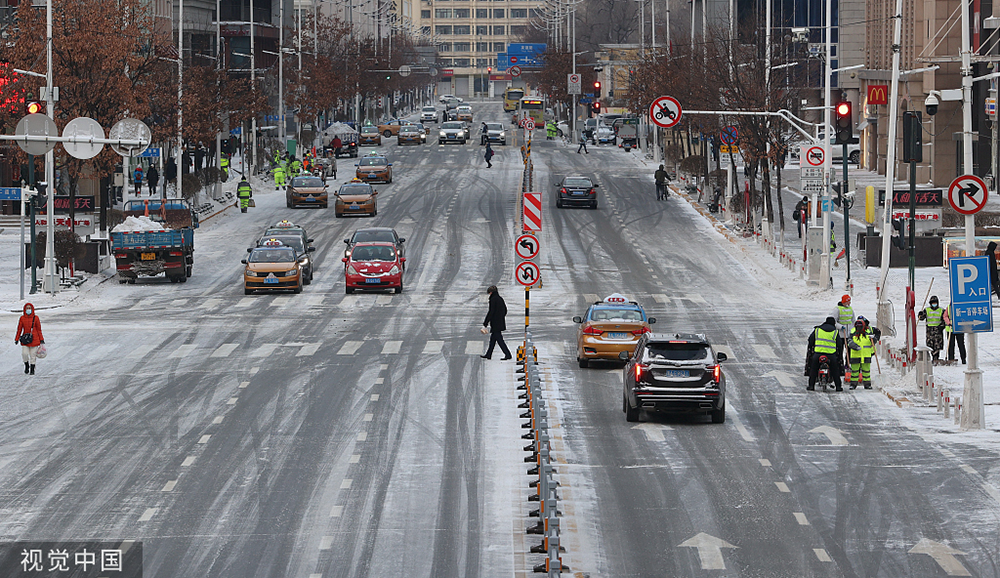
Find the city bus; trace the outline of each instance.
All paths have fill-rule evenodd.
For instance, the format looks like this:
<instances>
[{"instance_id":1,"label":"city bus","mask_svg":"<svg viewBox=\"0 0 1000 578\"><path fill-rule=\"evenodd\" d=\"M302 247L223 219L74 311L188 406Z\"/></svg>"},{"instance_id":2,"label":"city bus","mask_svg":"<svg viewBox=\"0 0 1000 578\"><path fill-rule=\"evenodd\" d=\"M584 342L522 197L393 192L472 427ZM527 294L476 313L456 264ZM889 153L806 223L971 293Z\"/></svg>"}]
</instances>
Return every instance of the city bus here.
<instances>
[{"instance_id":1,"label":"city bus","mask_svg":"<svg viewBox=\"0 0 1000 578\"><path fill-rule=\"evenodd\" d=\"M519 115L520 118L529 117L533 119L537 128L544 130L544 118L545 102L543 97L539 96L533 96L531 97L524 97L520 99L520 110L522 111Z\"/></svg>"},{"instance_id":2,"label":"city bus","mask_svg":"<svg viewBox=\"0 0 1000 578\"><path fill-rule=\"evenodd\" d=\"M522 97L524 96L524 90L519 88L509 87L505 89L503 97L504 99L504 112L512 112L516 110Z\"/></svg>"}]
</instances>

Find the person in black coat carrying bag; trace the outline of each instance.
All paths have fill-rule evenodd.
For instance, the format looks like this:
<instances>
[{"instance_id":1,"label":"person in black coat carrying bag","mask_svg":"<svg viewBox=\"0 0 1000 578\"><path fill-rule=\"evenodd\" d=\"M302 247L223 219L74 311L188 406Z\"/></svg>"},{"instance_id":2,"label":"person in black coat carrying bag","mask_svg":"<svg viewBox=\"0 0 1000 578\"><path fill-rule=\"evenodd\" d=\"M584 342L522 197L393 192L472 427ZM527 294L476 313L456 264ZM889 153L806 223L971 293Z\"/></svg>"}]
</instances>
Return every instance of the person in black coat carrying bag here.
<instances>
[{"instance_id":1,"label":"person in black coat carrying bag","mask_svg":"<svg viewBox=\"0 0 1000 578\"><path fill-rule=\"evenodd\" d=\"M490 360L495 346L498 344L505 356L501 360L509 360L512 358L511 353L503 339L502 331L506 330L505 317L507 313L505 302L498 293L496 286L491 286L486 290L489 297L489 308L483 324L484 327L489 326L490 330L490 340L488 348L485 354L480 357Z\"/></svg>"}]
</instances>

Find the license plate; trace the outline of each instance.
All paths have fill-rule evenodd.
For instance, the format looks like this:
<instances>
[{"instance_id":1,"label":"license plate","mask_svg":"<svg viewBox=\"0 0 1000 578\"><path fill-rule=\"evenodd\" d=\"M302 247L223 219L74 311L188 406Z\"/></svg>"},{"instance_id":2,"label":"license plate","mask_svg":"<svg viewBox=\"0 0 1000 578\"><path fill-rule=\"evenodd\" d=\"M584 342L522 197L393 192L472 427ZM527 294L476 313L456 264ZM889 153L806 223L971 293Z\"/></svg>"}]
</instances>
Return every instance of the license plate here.
<instances>
[{"instance_id":1,"label":"license plate","mask_svg":"<svg viewBox=\"0 0 1000 578\"><path fill-rule=\"evenodd\" d=\"M369 173L368 177L373 179L377 177L377 174L375 173Z\"/></svg>"},{"instance_id":2,"label":"license plate","mask_svg":"<svg viewBox=\"0 0 1000 578\"><path fill-rule=\"evenodd\" d=\"M611 333L610 334L610 338L613 339L628 339L628 333L620 332L613 332Z\"/></svg>"},{"instance_id":3,"label":"license plate","mask_svg":"<svg viewBox=\"0 0 1000 578\"><path fill-rule=\"evenodd\" d=\"M156 258L156 254L154 253L150 253L145 252L141 253L141 260L155 260Z\"/></svg>"},{"instance_id":4,"label":"license plate","mask_svg":"<svg viewBox=\"0 0 1000 578\"><path fill-rule=\"evenodd\" d=\"M368 284L377 284L381 283L381 279L377 278L366 278L365 281Z\"/></svg>"},{"instance_id":5,"label":"license plate","mask_svg":"<svg viewBox=\"0 0 1000 578\"><path fill-rule=\"evenodd\" d=\"M352 210L359 210L360 208L360 206L356 204L354 204L349 207Z\"/></svg>"},{"instance_id":6,"label":"license plate","mask_svg":"<svg viewBox=\"0 0 1000 578\"><path fill-rule=\"evenodd\" d=\"M666 370L663 372L663 376L669 378L686 378L690 377L688 370Z\"/></svg>"},{"instance_id":7,"label":"license plate","mask_svg":"<svg viewBox=\"0 0 1000 578\"><path fill-rule=\"evenodd\" d=\"M583 191L572 191L572 195L577 196L581 196L585 194L585 192Z\"/></svg>"},{"instance_id":8,"label":"license plate","mask_svg":"<svg viewBox=\"0 0 1000 578\"><path fill-rule=\"evenodd\" d=\"M264 281L265 284L276 284L280 281L275 277L266 277Z\"/></svg>"}]
</instances>

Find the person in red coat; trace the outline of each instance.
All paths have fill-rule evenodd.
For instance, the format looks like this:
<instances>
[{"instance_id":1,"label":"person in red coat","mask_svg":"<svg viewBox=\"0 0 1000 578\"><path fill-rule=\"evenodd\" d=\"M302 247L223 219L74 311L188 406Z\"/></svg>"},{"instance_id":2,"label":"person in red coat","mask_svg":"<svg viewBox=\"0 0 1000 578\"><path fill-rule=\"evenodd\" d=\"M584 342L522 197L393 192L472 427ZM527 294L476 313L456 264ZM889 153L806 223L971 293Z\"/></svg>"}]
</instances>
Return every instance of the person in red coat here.
<instances>
[{"instance_id":1,"label":"person in red coat","mask_svg":"<svg viewBox=\"0 0 1000 578\"><path fill-rule=\"evenodd\" d=\"M23 314L19 319L16 334L14 339L16 344L22 344L22 356L25 366L24 370L26 374L35 374L36 354L39 346L44 343L40 320L34 310L34 306L30 303L25 303L23 310Z\"/></svg>"}]
</instances>

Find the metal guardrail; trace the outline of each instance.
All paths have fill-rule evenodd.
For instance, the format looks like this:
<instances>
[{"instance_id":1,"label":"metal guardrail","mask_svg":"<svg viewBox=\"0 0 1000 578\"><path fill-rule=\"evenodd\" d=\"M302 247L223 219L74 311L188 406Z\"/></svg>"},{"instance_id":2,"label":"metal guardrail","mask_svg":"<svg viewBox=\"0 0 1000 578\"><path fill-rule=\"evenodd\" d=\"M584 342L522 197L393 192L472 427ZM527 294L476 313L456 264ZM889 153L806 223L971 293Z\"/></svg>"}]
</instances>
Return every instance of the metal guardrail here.
<instances>
[{"instance_id":1,"label":"metal guardrail","mask_svg":"<svg viewBox=\"0 0 1000 578\"><path fill-rule=\"evenodd\" d=\"M530 430L521 437L532 442L522 449L530 454L523 461L535 464L525 473L533 478L528 485L537 491L528 497L529 503L538 502L539 508L529 512L530 517L538 518L538 522L526 528L526 534L543 536L541 543L530 547L530 552L546 554L543 562L534 566L532 571L554 577L570 569L562 564L561 553L566 550L560 546L560 521L558 507L558 482L555 478L556 470L553 464L554 457L550 446L549 413L543 394L542 380L537 363L537 351L532 340L531 332L526 330L524 344L518 348L518 363L521 367L516 370L521 376L517 378L521 383L516 389L523 392L517 398L524 401L516 407L527 410L519 417L529 420L520 427Z\"/></svg>"}]
</instances>

